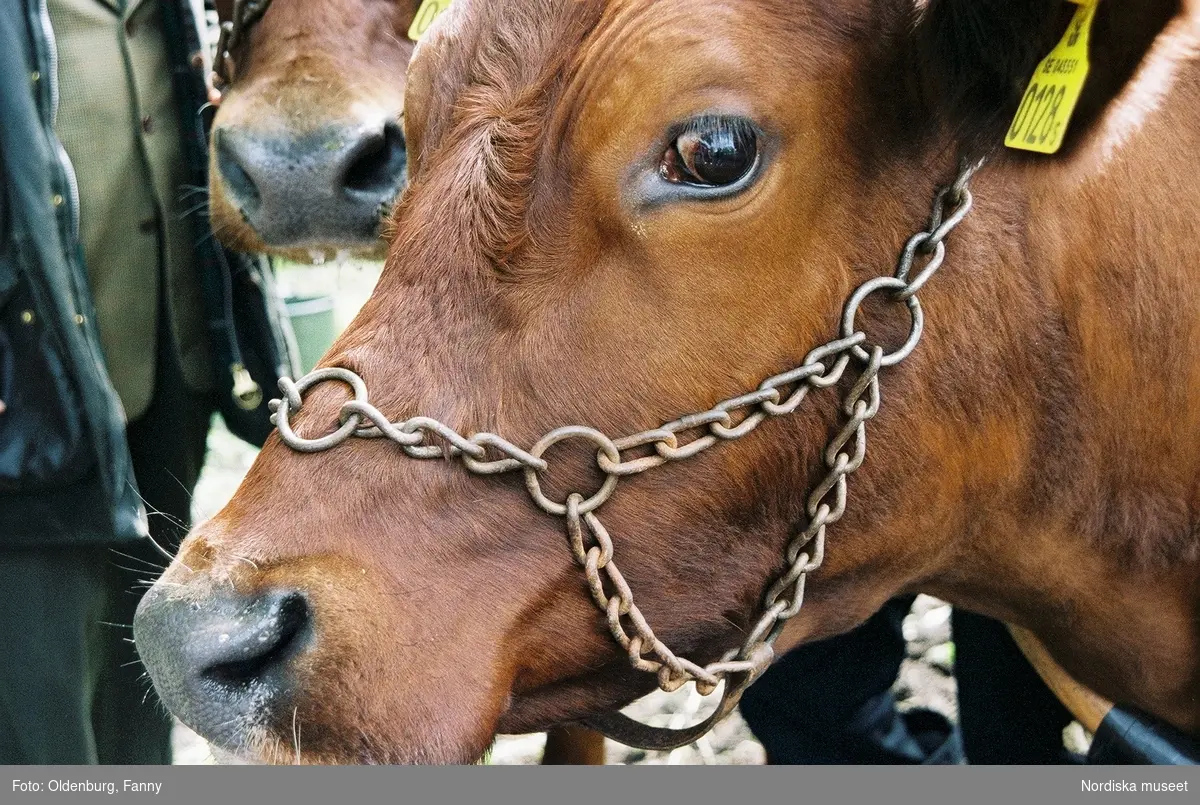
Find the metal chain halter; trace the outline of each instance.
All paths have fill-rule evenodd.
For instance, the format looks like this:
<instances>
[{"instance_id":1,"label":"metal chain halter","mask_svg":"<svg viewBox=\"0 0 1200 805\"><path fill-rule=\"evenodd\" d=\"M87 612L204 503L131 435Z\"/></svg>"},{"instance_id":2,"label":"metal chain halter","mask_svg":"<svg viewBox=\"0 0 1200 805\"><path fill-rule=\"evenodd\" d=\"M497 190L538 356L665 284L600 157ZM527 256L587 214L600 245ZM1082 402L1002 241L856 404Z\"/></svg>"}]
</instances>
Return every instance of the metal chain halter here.
<instances>
[{"instance_id":1,"label":"metal chain halter","mask_svg":"<svg viewBox=\"0 0 1200 805\"><path fill-rule=\"evenodd\" d=\"M299 452L323 452L353 437L388 438L414 459L459 457L470 472L484 475L522 471L531 500L546 513L564 518L566 534L575 560L583 568L593 600L606 617L609 630L635 668L657 674L659 688L670 692L691 681L704 696L725 682L722 699L712 716L688 730L648 727L615 711L580 722L628 745L651 749L668 749L694 742L735 707L743 692L774 660L772 645L786 622L802 608L807 575L821 566L827 527L842 518L847 501L847 478L861 466L866 453L866 424L880 410L879 370L899 363L911 354L923 334L923 312L916 293L942 265L946 250L944 239L964 219L973 201L967 184L980 163L962 166L953 184L937 191L928 228L913 235L903 248L894 275L872 278L853 291L845 305L839 337L812 350L798 367L763 380L756 389L650 430L615 439L589 427L574 425L553 429L526 450L493 433L483 432L465 436L443 423L423 415L394 423L368 402L367 388L359 376L344 368L319 368L297 381L281 378L282 399L271 401L272 419L286 445ZM840 408L846 421L821 454L827 471L806 499L807 521L785 549L786 569L766 588L761 614L740 647L729 650L717 661L703 666L677 655L658 638L634 601L634 594L616 564L613 540L595 513L612 495L620 479L695 456L720 442L742 438L767 419L795 412L811 390L833 386L843 380L853 359L856 369ZM554 443L577 438L595 444L597 465L606 480L590 498L575 492L559 502L545 496L538 477L549 467L543 455ZM302 408L304 392L330 380L348 385L355 395L341 406L338 430L311 440L295 434L289 418ZM865 299L878 291L907 306L910 317L909 337L897 350L886 352L855 326L856 313Z\"/></svg>"},{"instance_id":2,"label":"metal chain halter","mask_svg":"<svg viewBox=\"0 0 1200 805\"><path fill-rule=\"evenodd\" d=\"M241 47L251 27L263 16L272 0L234 0L232 11L232 19L221 23L214 62L213 71L220 84L220 88L226 88L233 83L236 72L236 63L232 55Z\"/></svg>"}]
</instances>

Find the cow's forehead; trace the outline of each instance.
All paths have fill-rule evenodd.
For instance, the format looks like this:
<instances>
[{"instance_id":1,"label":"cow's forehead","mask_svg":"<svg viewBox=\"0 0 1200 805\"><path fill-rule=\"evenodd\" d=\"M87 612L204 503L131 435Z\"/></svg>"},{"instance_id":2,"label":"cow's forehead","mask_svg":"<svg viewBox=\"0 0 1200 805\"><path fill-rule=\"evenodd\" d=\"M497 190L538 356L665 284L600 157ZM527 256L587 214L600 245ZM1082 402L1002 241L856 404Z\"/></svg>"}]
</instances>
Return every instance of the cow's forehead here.
<instances>
[{"instance_id":1,"label":"cow's forehead","mask_svg":"<svg viewBox=\"0 0 1200 805\"><path fill-rule=\"evenodd\" d=\"M510 264L545 218L537 199L555 197L548 189L562 183L562 170L541 170L567 142L566 132L580 122L613 115L656 132L676 115L702 111L679 103L690 88L735 87L723 97L787 93L786 65L797 51L817 53L821 36L829 30L829 13L816 13L806 4L761 0L737 5L705 0L455 0L453 16L434 23L414 58L409 87L416 157L410 161L410 178L420 186L428 168L439 175L436 192L453 198L458 218L475 223L463 229L463 238L494 263ZM834 60L803 56L804 60L826 65ZM606 125L583 126L592 134L608 129ZM753 71L742 70L743 62L755 62ZM756 79L769 75L773 80L755 85ZM739 102L737 112L751 107ZM774 61L763 53L779 54Z\"/></svg>"},{"instance_id":2,"label":"cow's forehead","mask_svg":"<svg viewBox=\"0 0 1200 805\"><path fill-rule=\"evenodd\" d=\"M734 4L717 0L455 0L426 33L413 56L421 80L431 83L425 123L434 140L463 115L463 107L474 108L484 99L498 111L529 101L534 94L547 113L565 85L609 78L630 62L652 60L666 67L686 40L715 36L740 47L759 49L782 43L782 51L810 53L815 62L835 61L846 56L837 41L869 24L868 4L846 0L748 0ZM908 5L904 0L895 1L896 8Z\"/></svg>"},{"instance_id":3,"label":"cow's forehead","mask_svg":"<svg viewBox=\"0 0 1200 805\"><path fill-rule=\"evenodd\" d=\"M577 54L583 41L607 10L618 4L599 0L456 0L435 22L418 44L413 60L431 60L430 76L442 94L454 96L464 91L482 87L513 92L545 76L548 69L557 68Z\"/></svg>"},{"instance_id":4,"label":"cow's forehead","mask_svg":"<svg viewBox=\"0 0 1200 805\"><path fill-rule=\"evenodd\" d=\"M607 4L596 0L515 0L511 2L459 2L451 19L437 21L423 41L410 70L410 96L409 121L419 145L410 163L411 177L418 183L437 173L438 190L456 205L457 217L476 223L463 231L483 255L500 264L519 251L529 230L528 214L537 166L547 142L546 125L581 47Z\"/></svg>"}]
</instances>

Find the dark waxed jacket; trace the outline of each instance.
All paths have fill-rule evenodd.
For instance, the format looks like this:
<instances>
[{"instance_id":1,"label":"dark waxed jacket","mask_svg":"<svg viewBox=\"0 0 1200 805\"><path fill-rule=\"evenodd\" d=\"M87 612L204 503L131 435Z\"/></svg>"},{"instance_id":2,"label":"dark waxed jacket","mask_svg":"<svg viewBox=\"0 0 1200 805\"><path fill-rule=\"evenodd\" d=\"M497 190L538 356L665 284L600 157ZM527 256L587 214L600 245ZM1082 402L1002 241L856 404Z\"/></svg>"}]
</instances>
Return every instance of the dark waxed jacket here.
<instances>
[{"instance_id":1,"label":"dark waxed jacket","mask_svg":"<svg viewBox=\"0 0 1200 805\"><path fill-rule=\"evenodd\" d=\"M78 195L71 164L55 134L57 60L46 0L0 0L0 402L0 549L135 539L148 534L125 440L124 415L106 369L80 243ZM260 446L271 430L267 396L282 376L295 374L295 340L275 290L270 262L263 257L231 253L216 244L206 215L194 209L186 213L193 239L218 410L234 435ZM207 185L206 90L203 74L197 0L156 0L180 122L179 137L187 183L198 188Z\"/></svg>"},{"instance_id":2,"label":"dark waxed jacket","mask_svg":"<svg viewBox=\"0 0 1200 805\"><path fill-rule=\"evenodd\" d=\"M136 492L120 403L106 373L78 238L77 200L71 166L54 133L56 63L46 10L41 0L0 0L4 7L0 17L0 398L5 408L0 414L0 548L136 539L147 534L145 514Z\"/></svg>"}]
</instances>

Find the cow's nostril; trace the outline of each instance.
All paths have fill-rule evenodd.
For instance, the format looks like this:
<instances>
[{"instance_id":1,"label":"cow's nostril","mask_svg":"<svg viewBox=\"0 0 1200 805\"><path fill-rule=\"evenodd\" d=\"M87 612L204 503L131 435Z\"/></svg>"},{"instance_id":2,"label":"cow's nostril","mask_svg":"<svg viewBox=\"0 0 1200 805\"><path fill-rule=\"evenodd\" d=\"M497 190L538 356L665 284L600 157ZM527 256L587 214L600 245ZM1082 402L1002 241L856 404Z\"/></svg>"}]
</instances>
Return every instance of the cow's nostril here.
<instances>
[{"instance_id":1,"label":"cow's nostril","mask_svg":"<svg viewBox=\"0 0 1200 805\"><path fill-rule=\"evenodd\" d=\"M293 591L275 591L267 594L245 610L230 628L208 636L209 650L199 674L203 679L227 688L243 688L256 683L270 682L285 669L288 663L303 647L309 633L310 613L307 601L303 594Z\"/></svg>"},{"instance_id":2,"label":"cow's nostril","mask_svg":"<svg viewBox=\"0 0 1200 805\"><path fill-rule=\"evenodd\" d=\"M247 171L244 162L249 158L247 154L241 153L237 142L224 131L217 127L213 134L213 146L219 171L230 198L236 205L243 216L248 217L255 215L261 205L261 195L257 184Z\"/></svg>"},{"instance_id":3,"label":"cow's nostril","mask_svg":"<svg viewBox=\"0 0 1200 805\"><path fill-rule=\"evenodd\" d=\"M393 193L403 176L407 162L405 141L399 125L389 120L381 131L365 135L350 151L343 180L345 190L376 194Z\"/></svg>"}]
</instances>

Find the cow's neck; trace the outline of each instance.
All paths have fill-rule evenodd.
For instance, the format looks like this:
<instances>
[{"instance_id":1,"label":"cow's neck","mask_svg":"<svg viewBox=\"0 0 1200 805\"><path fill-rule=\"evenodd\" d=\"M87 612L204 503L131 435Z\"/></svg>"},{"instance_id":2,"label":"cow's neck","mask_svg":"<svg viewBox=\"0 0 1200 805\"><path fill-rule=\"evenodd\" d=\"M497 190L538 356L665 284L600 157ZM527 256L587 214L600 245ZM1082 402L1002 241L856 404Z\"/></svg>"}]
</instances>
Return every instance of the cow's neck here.
<instances>
[{"instance_id":1,"label":"cow's neck","mask_svg":"<svg viewBox=\"0 0 1200 805\"><path fill-rule=\"evenodd\" d=\"M1032 483L1044 500L1027 502L1037 513L1024 514L1019 497L970 537L967 570L951 569L932 589L973 608L1032 628L1066 669L1105 696L1150 710L1189 730L1200 731L1200 520L1200 450L1200 297L1196 284L1200 255L1200 185L1190 164L1200 149L1198 82L1178 85L1161 108L1141 119L1140 129L1113 122L1106 137L1047 168L1045 163L1010 170L1026 184L1025 264L997 268L1030 272L1044 304L1038 326L1045 336L1009 333L1044 393L1021 483Z\"/></svg>"},{"instance_id":2,"label":"cow's neck","mask_svg":"<svg viewBox=\"0 0 1200 805\"><path fill-rule=\"evenodd\" d=\"M1063 667L1103 696L1147 710L1189 731L1200 732L1200 436L1200 183L1191 162L1200 149L1200 79L1179 89L1171 105L1144 119L1145 133L1035 163L998 156L975 180L976 209L953 237L947 264L924 292L928 336L905 367L882 378L884 406L871 431L867 466L853 479L848 516L831 531L826 565L810 580L810 601L780 647L843 629L899 591L925 591L1035 631Z\"/></svg>"}]
</instances>

